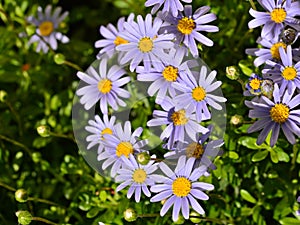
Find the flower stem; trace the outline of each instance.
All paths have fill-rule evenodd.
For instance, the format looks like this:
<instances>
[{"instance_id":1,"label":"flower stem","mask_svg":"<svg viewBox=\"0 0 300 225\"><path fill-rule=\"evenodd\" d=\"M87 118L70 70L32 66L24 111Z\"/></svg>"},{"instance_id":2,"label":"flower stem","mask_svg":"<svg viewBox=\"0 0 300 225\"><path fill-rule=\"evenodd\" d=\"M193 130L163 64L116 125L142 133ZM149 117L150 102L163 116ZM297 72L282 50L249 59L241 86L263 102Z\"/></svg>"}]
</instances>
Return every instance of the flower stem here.
<instances>
[{"instance_id":1,"label":"flower stem","mask_svg":"<svg viewBox=\"0 0 300 225\"><path fill-rule=\"evenodd\" d=\"M15 145L23 149L31 156L32 154L31 150L26 146L23 144L7 137L0 134L0 139L4 140L13 144L14 145Z\"/></svg>"},{"instance_id":2,"label":"flower stem","mask_svg":"<svg viewBox=\"0 0 300 225\"><path fill-rule=\"evenodd\" d=\"M16 189L0 181L0 186L10 191L11 191L15 192L16 190Z\"/></svg>"},{"instance_id":3,"label":"flower stem","mask_svg":"<svg viewBox=\"0 0 300 225\"><path fill-rule=\"evenodd\" d=\"M35 221L39 221L47 224L54 225L58 225L58 224L48 220L44 218L38 217L32 217L32 220Z\"/></svg>"},{"instance_id":4,"label":"flower stem","mask_svg":"<svg viewBox=\"0 0 300 225\"><path fill-rule=\"evenodd\" d=\"M83 71L83 69L76 64L66 60L62 63L73 68L79 71Z\"/></svg>"}]
</instances>

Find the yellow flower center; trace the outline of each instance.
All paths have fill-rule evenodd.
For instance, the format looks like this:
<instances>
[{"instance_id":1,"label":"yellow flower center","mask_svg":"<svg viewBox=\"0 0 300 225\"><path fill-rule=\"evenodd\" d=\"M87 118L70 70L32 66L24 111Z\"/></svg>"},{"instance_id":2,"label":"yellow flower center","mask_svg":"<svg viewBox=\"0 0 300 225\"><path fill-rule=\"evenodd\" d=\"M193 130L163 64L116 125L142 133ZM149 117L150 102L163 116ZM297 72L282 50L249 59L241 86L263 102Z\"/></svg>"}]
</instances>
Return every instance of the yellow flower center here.
<instances>
[{"instance_id":1,"label":"yellow flower center","mask_svg":"<svg viewBox=\"0 0 300 225\"><path fill-rule=\"evenodd\" d=\"M275 8L271 13L271 20L275 22L276 23L281 23L285 20L286 16L287 15L285 10L282 8Z\"/></svg>"},{"instance_id":2,"label":"yellow flower center","mask_svg":"<svg viewBox=\"0 0 300 225\"><path fill-rule=\"evenodd\" d=\"M257 78L255 78L251 80L249 84L250 87L254 90L258 90L260 88L261 84L262 81Z\"/></svg>"},{"instance_id":3,"label":"yellow flower center","mask_svg":"<svg viewBox=\"0 0 300 225\"><path fill-rule=\"evenodd\" d=\"M107 79L104 79L98 82L98 88L99 92L103 93L101 94L106 94L110 92L112 88L112 84L111 80Z\"/></svg>"},{"instance_id":4,"label":"yellow flower center","mask_svg":"<svg viewBox=\"0 0 300 225\"><path fill-rule=\"evenodd\" d=\"M282 72L282 77L287 80L294 80L296 78L297 74L297 70L292 66L290 67L286 67Z\"/></svg>"},{"instance_id":5,"label":"yellow flower center","mask_svg":"<svg viewBox=\"0 0 300 225\"><path fill-rule=\"evenodd\" d=\"M186 124L188 122L188 118L185 117L185 111L186 110L182 109L178 111L173 113L171 116L171 120L172 119L174 125L177 126Z\"/></svg>"},{"instance_id":6,"label":"yellow flower center","mask_svg":"<svg viewBox=\"0 0 300 225\"><path fill-rule=\"evenodd\" d=\"M150 52L153 48L153 42L150 37L145 37L141 38L138 44L138 46L141 52L145 53Z\"/></svg>"},{"instance_id":7,"label":"yellow flower center","mask_svg":"<svg viewBox=\"0 0 300 225\"><path fill-rule=\"evenodd\" d=\"M281 42L280 42L273 44L271 48L270 49L270 53L271 51L272 58L279 60L280 58L279 47L283 47L286 51L286 47L287 47L285 43Z\"/></svg>"},{"instance_id":8,"label":"yellow flower center","mask_svg":"<svg viewBox=\"0 0 300 225\"><path fill-rule=\"evenodd\" d=\"M103 135L106 134L107 134L111 135L113 132L110 128L106 127L108 128L103 129L101 133L101 139L104 140L104 139Z\"/></svg>"},{"instance_id":9,"label":"yellow flower center","mask_svg":"<svg viewBox=\"0 0 300 225\"><path fill-rule=\"evenodd\" d=\"M54 26L52 22L50 21L46 21L42 22L39 26L39 30L41 35L44 36L48 36L53 32L54 28Z\"/></svg>"},{"instance_id":10,"label":"yellow flower center","mask_svg":"<svg viewBox=\"0 0 300 225\"><path fill-rule=\"evenodd\" d=\"M193 99L197 101L201 101L205 99L206 95L206 93L205 89L200 86L195 88L192 91L192 95Z\"/></svg>"},{"instance_id":11,"label":"yellow flower center","mask_svg":"<svg viewBox=\"0 0 300 225\"><path fill-rule=\"evenodd\" d=\"M185 17L184 17L178 21L177 27L178 31L180 31L182 34L187 35L191 34L195 27L195 24L193 19Z\"/></svg>"},{"instance_id":12,"label":"yellow flower center","mask_svg":"<svg viewBox=\"0 0 300 225\"><path fill-rule=\"evenodd\" d=\"M178 197L185 197L190 193L191 189L191 183L187 178L183 177L179 177L173 181L172 188L173 193Z\"/></svg>"},{"instance_id":13,"label":"yellow flower center","mask_svg":"<svg viewBox=\"0 0 300 225\"><path fill-rule=\"evenodd\" d=\"M199 159L201 158L204 152L203 146L201 144L194 142L190 144L186 147L186 156L190 158L191 157L195 157L193 158Z\"/></svg>"},{"instance_id":14,"label":"yellow flower center","mask_svg":"<svg viewBox=\"0 0 300 225\"><path fill-rule=\"evenodd\" d=\"M128 158L130 153L131 155L133 152L133 147L131 143L129 142L120 142L116 148L116 154L119 158L120 157L123 155Z\"/></svg>"},{"instance_id":15,"label":"yellow flower center","mask_svg":"<svg viewBox=\"0 0 300 225\"><path fill-rule=\"evenodd\" d=\"M137 183L141 184L144 183L145 179L146 181L147 175L144 169L136 169L133 174L133 180Z\"/></svg>"},{"instance_id":16,"label":"yellow flower center","mask_svg":"<svg viewBox=\"0 0 300 225\"><path fill-rule=\"evenodd\" d=\"M114 39L114 44L117 46L122 44L126 44L130 42L126 40L118 36L117 36L115 40Z\"/></svg>"},{"instance_id":17,"label":"yellow flower center","mask_svg":"<svg viewBox=\"0 0 300 225\"><path fill-rule=\"evenodd\" d=\"M173 82L177 80L178 74L178 68L176 68L172 66L168 66L163 70L162 74L165 79L166 80L170 82Z\"/></svg>"},{"instance_id":18,"label":"yellow flower center","mask_svg":"<svg viewBox=\"0 0 300 225\"><path fill-rule=\"evenodd\" d=\"M271 118L274 122L282 124L283 123L288 119L289 115L289 108L285 105L281 103L277 103L279 104L276 104L271 108L270 113Z\"/></svg>"}]
</instances>

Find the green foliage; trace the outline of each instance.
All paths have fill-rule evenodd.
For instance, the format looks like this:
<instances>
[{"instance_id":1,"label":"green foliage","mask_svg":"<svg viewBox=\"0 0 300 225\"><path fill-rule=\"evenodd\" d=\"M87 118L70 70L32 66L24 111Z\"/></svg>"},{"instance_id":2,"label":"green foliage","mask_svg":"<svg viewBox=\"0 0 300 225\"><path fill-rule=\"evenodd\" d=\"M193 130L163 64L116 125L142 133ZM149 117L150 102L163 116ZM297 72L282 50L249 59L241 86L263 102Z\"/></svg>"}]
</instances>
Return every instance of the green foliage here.
<instances>
[{"instance_id":1,"label":"green foliage","mask_svg":"<svg viewBox=\"0 0 300 225\"><path fill-rule=\"evenodd\" d=\"M293 146L284 139L280 139L275 147L270 147L269 139L259 147L256 143L257 133L249 135L247 130L252 121L248 117L248 111L244 104L243 89L249 75L256 70L253 65L253 58L245 55L245 49L256 46L255 41L258 36L258 30L248 30L250 2L245 0L219 1L193 0L193 6L210 5L218 20L213 23L221 28L219 33L207 35L216 43L213 48L202 47L201 57L213 69L218 70L218 80L223 80L222 90L227 100L227 117L228 124L224 138L225 143L223 156L217 158L215 163L217 168L207 180L215 185L215 190L209 193L210 200L202 204L207 214L203 217L192 211L190 220L185 221L181 218L173 223L169 212L164 218L159 216L161 203L151 203L143 198L140 204L126 198L126 191L115 192L117 184L107 178L102 177L87 164L80 153L74 140L71 119L73 99L78 83L77 70L85 70L95 59L98 50L93 48L95 41L100 39L99 26L117 22L118 17L132 13L144 15L151 10L144 8L144 0L115 1L111 0L89 0L82 2L67 0L38 1L34 0L2 0L0 4L0 169L0 202L0 225L21 224L40 224L49 222L53 224L96 225L100 222L117 225L131 224L124 219L123 213L131 207L137 215L133 224L216 224L232 224L251 225L280 224L287 225L300 224L300 218L294 214L297 208L296 197L299 192L300 161L299 142ZM20 34L32 35L35 29L26 22L26 17L35 14L38 5L44 6L49 3L61 6L70 13L62 28L70 39L70 43L59 46L56 52L51 51L47 54L36 53L33 46L27 47L28 36L21 38ZM143 99L133 106L130 116L134 127L143 126L152 114L153 99ZM233 79L226 77L226 69L230 65L241 71L238 78ZM133 103L140 99L134 87L128 87L135 98L131 99ZM152 140L158 139L146 128L143 135ZM239 115L239 123L231 123L230 118Z\"/></svg>"}]
</instances>

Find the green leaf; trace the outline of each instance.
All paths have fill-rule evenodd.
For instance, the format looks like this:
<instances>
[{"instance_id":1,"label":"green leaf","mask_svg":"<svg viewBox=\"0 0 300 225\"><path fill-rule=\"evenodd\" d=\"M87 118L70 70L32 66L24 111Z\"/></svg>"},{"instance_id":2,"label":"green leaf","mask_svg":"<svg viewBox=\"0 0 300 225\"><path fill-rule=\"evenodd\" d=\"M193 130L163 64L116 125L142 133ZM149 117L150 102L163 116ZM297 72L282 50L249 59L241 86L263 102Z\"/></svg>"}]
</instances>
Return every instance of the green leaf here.
<instances>
[{"instance_id":1,"label":"green leaf","mask_svg":"<svg viewBox=\"0 0 300 225\"><path fill-rule=\"evenodd\" d=\"M244 60L241 60L238 64L238 65L244 74L248 76L252 76L251 75L253 72L254 71L247 66L251 66L246 64L250 64Z\"/></svg>"},{"instance_id":2,"label":"green leaf","mask_svg":"<svg viewBox=\"0 0 300 225\"><path fill-rule=\"evenodd\" d=\"M97 216L100 210L99 208L93 208L87 212L86 217L89 218L93 218Z\"/></svg>"},{"instance_id":3,"label":"green leaf","mask_svg":"<svg viewBox=\"0 0 300 225\"><path fill-rule=\"evenodd\" d=\"M279 219L280 224L285 225L298 225L300 224L300 220L299 220L295 218L289 217L285 217L287 218L284 218L280 220Z\"/></svg>"},{"instance_id":4,"label":"green leaf","mask_svg":"<svg viewBox=\"0 0 300 225\"><path fill-rule=\"evenodd\" d=\"M254 162L262 161L263 160L267 157L268 153L268 150L262 150L264 151L260 151L256 153L253 155L251 160Z\"/></svg>"},{"instance_id":5,"label":"green leaf","mask_svg":"<svg viewBox=\"0 0 300 225\"><path fill-rule=\"evenodd\" d=\"M273 151L276 151L278 156L278 160L281 161L285 162L289 162L290 158L288 154L284 152L281 148L277 147L273 149L275 150Z\"/></svg>"},{"instance_id":6,"label":"green leaf","mask_svg":"<svg viewBox=\"0 0 300 225\"><path fill-rule=\"evenodd\" d=\"M105 202L107 198L107 196L106 191L102 190L99 195L101 201Z\"/></svg>"},{"instance_id":7,"label":"green leaf","mask_svg":"<svg viewBox=\"0 0 300 225\"><path fill-rule=\"evenodd\" d=\"M239 157L238 153L237 153L233 151L229 151L229 158L234 159L238 159Z\"/></svg>"},{"instance_id":8,"label":"green leaf","mask_svg":"<svg viewBox=\"0 0 300 225\"><path fill-rule=\"evenodd\" d=\"M252 203L256 203L257 202L255 198L247 191L243 189L241 189L240 193L242 198L247 201Z\"/></svg>"},{"instance_id":9,"label":"green leaf","mask_svg":"<svg viewBox=\"0 0 300 225\"><path fill-rule=\"evenodd\" d=\"M279 159L278 160L278 155L276 151L273 150L275 149L271 149L270 153L271 159L273 163L278 163Z\"/></svg>"}]
</instances>

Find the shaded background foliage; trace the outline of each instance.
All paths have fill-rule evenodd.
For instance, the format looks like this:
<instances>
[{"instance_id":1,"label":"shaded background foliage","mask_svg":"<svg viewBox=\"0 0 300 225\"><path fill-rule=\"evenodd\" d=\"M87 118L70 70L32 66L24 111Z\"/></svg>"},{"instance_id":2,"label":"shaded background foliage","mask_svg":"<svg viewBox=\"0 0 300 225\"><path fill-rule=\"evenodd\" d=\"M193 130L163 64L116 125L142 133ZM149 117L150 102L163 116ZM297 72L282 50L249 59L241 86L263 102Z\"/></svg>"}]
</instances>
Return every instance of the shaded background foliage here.
<instances>
[{"instance_id":1,"label":"shaded background foliage","mask_svg":"<svg viewBox=\"0 0 300 225\"><path fill-rule=\"evenodd\" d=\"M111 23L116 24L117 19L132 12L144 15L151 10L144 8L144 0L88 0L82 1L60 0L48 1L26 0L0 0L0 194L0 225L17 224L17 218L15 214L18 210L27 210L35 217L46 219L54 224L97 224L101 221L107 224L130 224L123 219L123 211L129 207L134 208L140 216L133 224L174 224L169 214L163 218L159 217L160 203L153 204L146 200L138 204L126 198L125 191L115 192L116 184L107 178L101 176L89 167L80 154L74 141L71 120L72 101L78 84L77 70L81 68L85 70L95 59L98 50L94 48L95 41L100 39L99 26ZM252 66L253 58L246 56L244 52L246 48L256 46L255 40L259 35L260 30L248 30L250 2L245 0L217 1L193 0L194 8L208 4L219 19L213 23L220 27L220 32L208 35L216 44L211 48L204 47L201 51L201 57L211 68L218 71L218 80L223 81L222 90L227 100L227 125L225 137L224 155L216 160L217 168L207 180L215 185L215 190L209 193L210 200L203 203L206 213L205 217L193 218L188 221L179 221L175 224L244 224L300 224L295 214L297 208L296 197L299 191L300 144L291 145L284 139L280 139L274 148L269 147L268 142L258 147L255 143L257 135L245 133L252 121L247 117L248 111L244 105L243 84L253 71L260 72ZM20 38L19 34L24 32L29 35L34 32L34 28L25 21L26 16L35 15L38 4L44 7L48 4L61 7L70 14L60 28L65 31L70 40L69 44L59 45L58 50L44 55L35 52L33 47L27 47L28 38ZM134 126L144 123L152 113L145 107L144 112L133 109L132 114L136 115ZM231 80L226 77L226 66L236 65L240 72L239 80ZM26 190L29 196L28 201L23 204L15 200L15 192L18 188ZM45 125L50 131L41 136L37 131L37 127ZM66 60L59 64L60 58L56 53L62 53ZM32 224L41 224L41 221L32 221Z\"/></svg>"}]
</instances>

